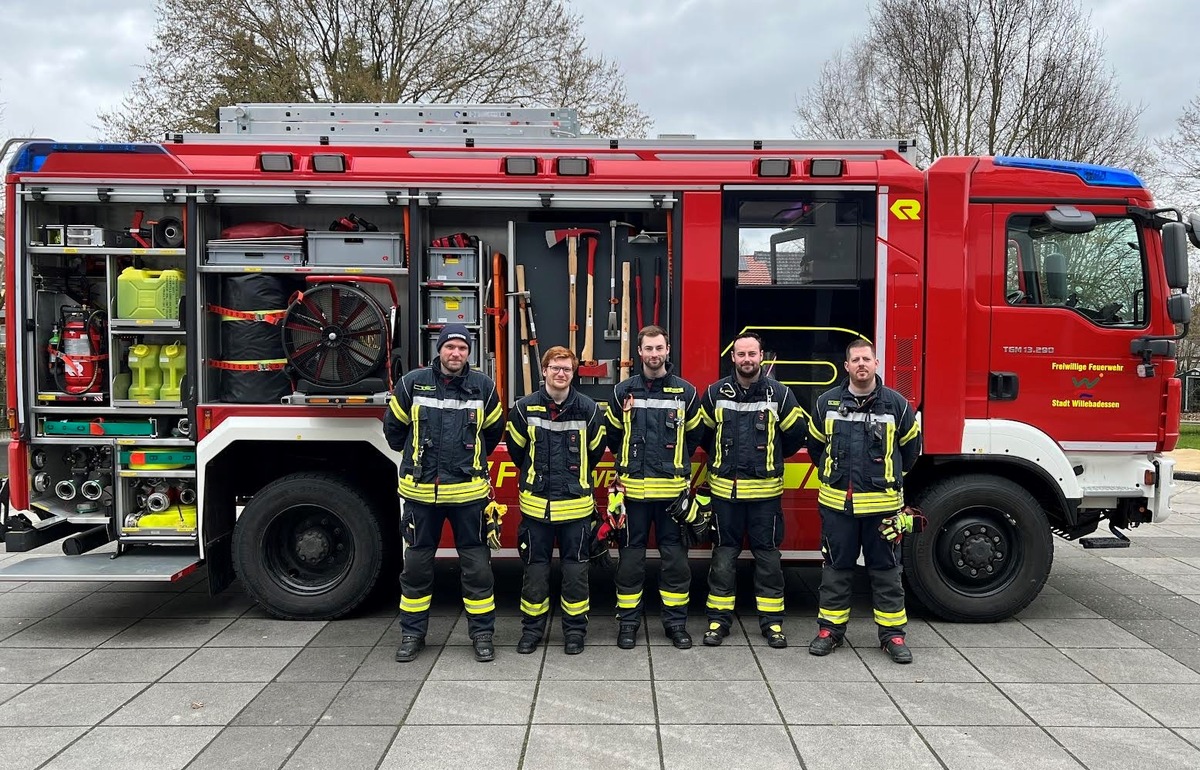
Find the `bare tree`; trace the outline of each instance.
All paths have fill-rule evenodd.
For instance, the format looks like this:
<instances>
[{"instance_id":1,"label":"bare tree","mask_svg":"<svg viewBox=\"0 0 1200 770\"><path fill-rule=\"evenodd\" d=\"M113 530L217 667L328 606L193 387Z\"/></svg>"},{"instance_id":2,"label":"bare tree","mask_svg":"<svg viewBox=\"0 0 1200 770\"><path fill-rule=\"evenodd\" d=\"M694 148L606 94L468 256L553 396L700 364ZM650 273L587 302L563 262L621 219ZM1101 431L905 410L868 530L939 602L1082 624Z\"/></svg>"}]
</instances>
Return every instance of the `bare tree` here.
<instances>
[{"instance_id":1,"label":"bare tree","mask_svg":"<svg viewBox=\"0 0 1200 770\"><path fill-rule=\"evenodd\" d=\"M1077 0L878 0L872 9L866 34L825 62L818 81L797 103L797 135L818 138L917 138L923 161L943 155L1021 155L1114 164L1140 169L1148 164L1148 148L1137 127L1142 108L1119 99L1112 69L1106 64L1102 36L1091 27Z\"/></svg>"},{"instance_id":2,"label":"bare tree","mask_svg":"<svg viewBox=\"0 0 1200 770\"><path fill-rule=\"evenodd\" d=\"M238 102L503 103L578 109L586 131L604 135L644 136L652 122L628 97L623 74L615 62L588 53L579 16L569 11L564 0L159 0L155 37L142 73L119 106L99 114L103 134L117 140L159 139L166 131L212 131L217 107Z\"/></svg>"},{"instance_id":3,"label":"bare tree","mask_svg":"<svg viewBox=\"0 0 1200 770\"><path fill-rule=\"evenodd\" d=\"M1161 198L1175 202L1179 205L1194 206L1200 205L1200 92L1185 107L1177 119L1175 131L1156 142L1158 154L1155 176L1163 186Z\"/></svg>"}]
</instances>

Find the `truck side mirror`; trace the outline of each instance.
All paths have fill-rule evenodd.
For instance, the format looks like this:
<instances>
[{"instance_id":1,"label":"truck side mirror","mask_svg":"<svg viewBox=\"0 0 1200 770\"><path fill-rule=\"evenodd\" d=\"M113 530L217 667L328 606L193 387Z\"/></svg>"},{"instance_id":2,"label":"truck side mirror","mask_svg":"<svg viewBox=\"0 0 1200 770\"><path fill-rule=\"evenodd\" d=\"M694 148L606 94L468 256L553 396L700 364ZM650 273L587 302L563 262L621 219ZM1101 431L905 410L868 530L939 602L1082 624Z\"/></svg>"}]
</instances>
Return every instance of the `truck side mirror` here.
<instances>
[{"instance_id":1,"label":"truck side mirror","mask_svg":"<svg viewBox=\"0 0 1200 770\"><path fill-rule=\"evenodd\" d=\"M1045 278L1047 298L1053 303L1062 303L1068 298L1067 279L1067 262L1066 257L1061 251L1048 251L1043 258L1043 270Z\"/></svg>"},{"instance_id":2,"label":"truck side mirror","mask_svg":"<svg viewBox=\"0 0 1200 770\"><path fill-rule=\"evenodd\" d=\"M1200 250L1200 215L1194 214L1190 214L1187 229L1188 236L1193 246Z\"/></svg>"},{"instance_id":3,"label":"truck side mirror","mask_svg":"<svg viewBox=\"0 0 1200 770\"><path fill-rule=\"evenodd\" d=\"M1173 289L1181 289L1186 290L1189 282L1187 251L1186 226L1180 222L1165 222L1162 227L1162 238L1164 265L1168 286ZM1195 239L1194 230L1198 220L1196 216L1192 214L1193 240Z\"/></svg>"},{"instance_id":4,"label":"truck side mirror","mask_svg":"<svg viewBox=\"0 0 1200 770\"><path fill-rule=\"evenodd\" d=\"M1169 317L1172 322L1176 324L1189 324L1191 317L1191 309L1190 298L1187 293L1173 295L1168 298L1167 308Z\"/></svg>"},{"instance_id":5,"label":"truck side mirror","mask_svg":"<svg viewBox=\"0 0 1200 770\"><path fill-rule=\"evenodd\" d=\"M1045 217L1054 229L1066 233L1087 233L1093 230L1097 224L1094 214L1088 211L1082 211L1075 206L1067 205L1059 205L1045 212Z\"/></svg>"}]
</instances>

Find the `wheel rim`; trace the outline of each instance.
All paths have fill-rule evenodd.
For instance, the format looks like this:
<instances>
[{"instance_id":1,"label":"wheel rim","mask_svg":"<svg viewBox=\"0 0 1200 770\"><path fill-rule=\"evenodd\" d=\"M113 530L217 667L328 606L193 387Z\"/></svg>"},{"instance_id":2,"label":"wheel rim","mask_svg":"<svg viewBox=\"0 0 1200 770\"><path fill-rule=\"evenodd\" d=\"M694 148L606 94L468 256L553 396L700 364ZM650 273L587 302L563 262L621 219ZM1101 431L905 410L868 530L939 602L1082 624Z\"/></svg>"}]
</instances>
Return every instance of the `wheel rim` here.
<instances>
[{"instance_id":1,"label":"wheel rim","mask_svg":"<svg viewBox=\"0 0 1200 770\"><path fill-rule=\"evenodd\" d=\"M1000 592L1013 582L1023 560L1020 535L1015 519L1001 510L988 506L972 506L961 510L950 516L937 532L935 543L935 564L944 583L962 595L974 597L986 597Z\"/></svg>"},{"instance_id":2,"label":"wheel rim","mask_svg":"<svg viewBox=\"0 0 1200 770\"><path fill-rule=\"evenodd\" d=\"M340 583L348 573L354 554L354 544L349 528L339 515L326 507L314 504L295 505L282 511L271 521L265 533L262 547L264 560L271 578L281 587L294 594L313 595L328 592Z\"/></svg>"}]
</instances>

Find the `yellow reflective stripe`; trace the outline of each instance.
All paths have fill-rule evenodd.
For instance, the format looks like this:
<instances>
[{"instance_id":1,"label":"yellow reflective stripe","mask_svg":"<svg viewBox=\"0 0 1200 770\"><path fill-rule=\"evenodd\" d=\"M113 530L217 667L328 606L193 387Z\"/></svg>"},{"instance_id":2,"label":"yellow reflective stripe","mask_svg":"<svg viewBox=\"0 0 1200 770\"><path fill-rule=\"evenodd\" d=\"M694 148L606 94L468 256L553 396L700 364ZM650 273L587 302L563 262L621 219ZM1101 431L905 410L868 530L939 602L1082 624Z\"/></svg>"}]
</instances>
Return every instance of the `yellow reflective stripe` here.
<instances>
[{"instance_id":1,"label":"yellow reflective stripe","mask_svg":"<svg viewBox=\"0 0 1200 770\"><path fill-rule=\"evenodd\" d=\"M803 409L796 405L781 421L780 426L782 430L789 430L796 421L805 415Z\"/></svg>"},{"instance_id":2,"label":"yellow reflective stripe","mask_svg":"<svg viewBox=\"0 0 1200 770\"><path fill-rule=\"evenodd\" d=\"M704 421L701 410L697 410L692 417L685 422L685 431L692 431Z\"/></svg>"},{"instance_id":3,"label":"yellow reflective stripe","mask_svg":"<svg viewBox=\"0 0 1200 770\"><path fill-rule=\"evenodd\" d=\"M484 443L478 435L478 430L475 439L475 451L473 461L473 467L477 469L483 467L482 459L481 455ZM477 421L482 421L483 417L483 412L481 408L477 410ZM499 411L498 404L495 411Z\"/></svg>"},{"instance_id":4,"label":"yellow reflective stripe","mask_svg":"<svg viewBox=\"0 0 1200 770\"><path fill-rule=\"evenodd\" d=\"M685 444L685 428L683 420L677 420L676 430L674 464L675 469L683 466L683 455Z\"/></svg>"},{"instance_id":5,"label":"yellow reflective stripe","mask_svg":"<svg viewBox=\"0 0 1200 770\"><path fill-rule=\"evenodd\" d=\"M410 459L415 463L418 458L417 456L420 451L420 443L418 415L420 408L415 402L412 406L411 419L411 438L412 456Z\"/></svg>"},{"instance_id":6,"label":"yellow reflective stripe","mask_svg":"<svg viewBox=\"0 0 1200 770\"><path fill-rule=\"evenodd\" d=\"M418 613L428 611L431 605L432 594L421 597L412 598L402 595L399 607L402 612Z\"/></svg>"},{"instance_id":7,"label":"yellow reflective stripe","mask_svg":"<svg viewBox=\"0 0 1200 770\"><path fill-rule=\"evenodd\" d=\"M591 496L564 500L549 501L545 498L526 491L520 491L518 500L522 513L540 520L544 520L549 506L550 521L568 521L590 516L594 510L594 500Z\"/></svg>"},{"instance_id":8,"label":"yellow reflective stripe","mask_svg":"<svg viewBox=\"0 0 1200 770\"><path fill-rule=\"evenodd\" d=\"M606 430L606 429L602 423L596 431L594 438L588 444L589 449L593 451L599 447L603 442ZM586 431L581 431L581 439L586 439Z\"/></svg>"},{"instance_id":9,"label":"yellow reflective stripe","mask_svg":"<svg viewBox=\"0 0 1200 770\"><path fill-rule=\"evenodd\" d=\"M632 415L632 410L622 412L623 432L621 450L620 464L627 467L629 462L629 450L631 437Z\"/></svg>"},{"instance_id":10,"label":"yellow reflective stripe","mask_svg":"<svg viewBox=\"0 0 1200 770\"><path fill-rule=\"evenodd\" d=\"M486 614L495 610L495 605L494 596L490 596L483 599L471 599L464 597L463 601L466 612L473 615Z\"/></svg>"},{"instance_id":11,"label":"yellow reflective stripe","mask_svg":"<svg viewBox=\"0 0 1200 770\"><path fill-rule=\"evenodd\" d=\"M820 607L818 613L818 618L822 619L834 624L841 625L848 623L850 616L851 609L837 610Z\"/></svg>"},{"instance_id":12,"label":"yellow reflective stripe","mask_svg":"<svg viewBox=\"0 0 1200 770\"><path fill-rule=\"evenodd\" d=\"M733 610L735 605L735 596L718 596L710 593L707 598L706 605L709 608L719 610Z\"/></svg>"},{"instance_id":13,"label":"yellow reflective stripe","mask_svg":"<svg viewBox=\"0 0 1200 770\"><path fill-rule=\"evenodd\" d=\"M813 438L822 443L827 443L828 440L826 435L819 429L817 421L813 420L809 420L808 431Z\"/></svg>"},{"instance_id":14,"label":"yellow reflective stripe","mask_svg":"<svg viewBox=\"0 0 1200 770\"><path fill-rule=\"evenodd\" d=\"M782 612L784 609L784 597L777 598L756 596L756 604L758 612Z\"/></svg>"},{"instance_id":15,"label":"yellow reflective stripe","mask_svg":"<svg viewBox=\"0 0 1200 770\"><path fill-rule=\"evenodd\" d=\"M737 480L737 499L767 499L780 496L784 492L783 478L769 479L747 479L743 478ZM711 476L708 483L713 494L723 499L733 499L733 493L734 485L732 480Z\"/></svg>"},{"instance_id":16,"label":"yellow reflective stripe","mask_svg":"<svg viewBox=\"0 0 1200 770\"><path fill-rule=\"evenodd\" d=\"M542 601L536 604L528 601L522 597L520 604L520 609L523 614L534 616L539 616L548 613L550 604L548 599Z\"/></svg>"},{"instance_id":17,"label":"yellow reflective stripe","mask_svg":"<svg viewBox=\"0 0 1200 770\"><path fill-rule=\"evenodd\" d=\"M622 428L622 421L618 419L616 415L617 411L609 407L606 411L606 421L614 428ZM622 412L624 414L623 409Z\"/></svg>"},{"instance_id":18,"label":"yellow reflective stripe","mask_svg":"<svg viewBox=\"0 0 1200 770\"><path fill-rule=\"evenodd\" d=\"M663 605L671 607L686 606L689 601L689 592L672 592L660 589L660 596Z\"/></svg>"},{"instance_id":19,"label":"yellow reflective stripe","mask_svg":"<svg viewBox=\"0 0 1200 770\"><path fill-rule=\"evenodd\" d=\"M822 482L818 492L818 503L829 508L836 510L844 510L846 502L846 494L844 490L839 490L828 485Z\"/></svg>"},{"instance_id":20,"label":"yellow reflective stripe","mask_svg":"<svg viewBox=\"0 0 1200 770\"><path fill-rule=\"evenodd\" d=\"M852 497L853 510L855 514L862 515L881 513L891 513L897 511L901 507L902 501L900 492L895 490L883 492L855 492Z\"/></svg>"},{"instance_id":21,"label":"yellow reflective stripe","mask_svg":"<svg viewBox=\"0 0 1200 770\"><path fill-rule=\"evenodd\" d=\"M885 423L884 458L884 477L886 481L890 483L895 480L894 467L894 453L892 449L894 445L895 427L894 423Z\"/></svg>"},{"instance_id":22,"label":"yellow reflective stripe","mask_svg":"<svg viewBox=\"0 0 1200 770\"><path fill-rule=\"evenodd\" d=\"M486 428L494 424L499 420L500 420L503 414L502 406L498 402L490 414L483 420L483 427Z\"/></svg>"},{"instance_id":23,"label":"yellow reflective stripe","mask_svg":"<svg viewBox=\"0 0 1200 770\"><path fill-rule=\"evenodd\" d=\"M900 439L899 444L902 446L917 438L920 433L920 423L915 420L912 428Z\"/></svg>"},{"instance_id":24,"label":"yellow reflective stripe","mask_svg":"<svg viewBox=\"0 0 1200 770\"><path fill-rule=\"evenodd\" d=\"M775 441L776 417L774 412L768 411L766 437L766 473L772 473L775 468Z\"/></svg>"},{"instance_id":25,"label":"yellow reflective stripe","mask_svg":"<svg viewBox=\"0 0 1200 770\"><path fill-rule=\"evenodd\" d=\"M624 485L627 499L648 500L674 499L688 488L688 480L682 477L662 479L650 478L638 478L625 475L619 475L620 481Z\"/></svg>"},{"instance_id":26,"label":"yellow reflective stripe","mask_svg":"<svg viewBox=\"0 0 1200 770\"><path fill-rule=\"evenodd\" d=\"M715 426L716 430L714 444L714 455L710 467L717 470L721 467L723 456L723 430L724 426L723 417L723 409L718 407L715 411L715 416L716 422L711 424L710 427Z\"/></svg>"},{"instance_id":27,"label":"yellow reflective stripe","mask_svg":"<svg viewBox=\"0 0 1200 770\"><path fill-rule=\"evenodd\" d=\"M400 478L398 485L398 495L419 502L467 503L486 498L489 492L489 485L487 479L474 479L466 482L434 484L416 482L413 476L407 475Z\"/></svg>"},{"instance_id":28,"label":"yellow reflective stripe","mask_svg":"<svg viewBox=\"0 0 1200 770\"><path fill-rule=\"evenodd\" d=\"M528 442L525 436L521 435L515 423L510 422L507 426L506 430L509 437L520 447L525 447Z\"/></svg>"},{"instance_id":29,"label":"yellow reflective stripe","mask_svg":"<svg viewBox=\"0 0 1200 770\"><path fill-rule=\"evenodd\" d=\"M637 607L641 600L643 595L641 590L633 594L625 594L617 593L617 607L621 609L632 609Z\"/></svg>"},{"instance_id":30,"label":"yellow reflective stripe","mask_svg":"<svg viewBox=\"0 0 1200 770\"><path fill-rule=\"evenodd\" d=\"M702 405L698 412L700 418L708 428L717 428L717 423L713 416L710 416L706 408Z\"/></svg>"},{"instance_id":31,"label":"yellow reflective stripe","mask_svg":"<svg viewBox=\"0 0 1200 770\"><path fill-rule=\"evenodd\" d=\"M561 601L561 607L564 612L569 615L576 616L584 614L589 611L589 601L587 598L577 602L568 602L564 597Z\"/></svg>"},{"instance_id":32,"label":"yellow reflective stripe","mask_svg":"<svg viewBox=\"0 0 1200 770\"><path fill-rule=\"evenodd\" d=\"M874 609L874 615L875 621L878 625L888 627L896 627L905 625L907 621L906 611L903 609L897 612L884 612L878 609Z\"/></svg>"},{"instance_id":33,"label":"yellow reflective stripe","mask_svg":"<svg viewBox=\"0 0 1200 770\"><path fill-rule=\"evenodd\" d=\"M410 424L410 419L407 413L401 406L397 397L394 394L389 401L389 406L392 413L399 421L405 424Z\"/></svg>"},{"instance_id":34,"label":"yellow reflective stripe","mask_svg":"<svg viewBox=\"0 0 1200 770\"><path fill-rule=\"evenodd\" d=\"M536 434L538 429L529 424L528 431L529 447L528 464L528 468L526 476L526 483L531 486L535 483L536 477L535 468L536 470L536 459L537 443Z\"/></svg>"}]
</instances>

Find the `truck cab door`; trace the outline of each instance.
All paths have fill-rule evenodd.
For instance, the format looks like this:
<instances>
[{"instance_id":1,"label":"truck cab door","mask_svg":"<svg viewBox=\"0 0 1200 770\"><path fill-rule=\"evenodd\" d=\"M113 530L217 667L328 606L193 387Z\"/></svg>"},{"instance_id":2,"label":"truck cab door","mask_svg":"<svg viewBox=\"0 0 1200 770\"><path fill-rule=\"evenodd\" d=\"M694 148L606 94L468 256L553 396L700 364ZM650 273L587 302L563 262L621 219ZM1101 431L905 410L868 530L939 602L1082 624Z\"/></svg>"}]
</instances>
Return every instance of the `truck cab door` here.
<instances>
[{"instance_id":1,"label":"truck cab door","mask_svg":"<svg viewBox=\"0 0 1200 770\"><path fill-rule=\"evenodd\" d=\"M1060 209L1070 218L1077 212L1086 220L1095 217L1095 226L1083 231L1080 225L1064 224L1055 203L995 205L991 281L992 316L988 380L988 417L994 420L1013 420L1039 429L1069 452L1095 450L1153 451L1157 435L1161 370L1151 378L1140 378L1130 342L1147 333L1149 322L1149 275L1144 224L1129 214L1124 206L1091 206L1080 204Z\"/></svg>"}]
</instances>

